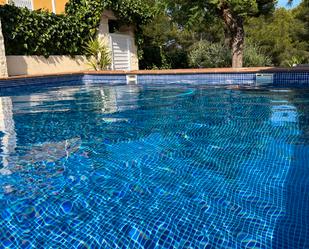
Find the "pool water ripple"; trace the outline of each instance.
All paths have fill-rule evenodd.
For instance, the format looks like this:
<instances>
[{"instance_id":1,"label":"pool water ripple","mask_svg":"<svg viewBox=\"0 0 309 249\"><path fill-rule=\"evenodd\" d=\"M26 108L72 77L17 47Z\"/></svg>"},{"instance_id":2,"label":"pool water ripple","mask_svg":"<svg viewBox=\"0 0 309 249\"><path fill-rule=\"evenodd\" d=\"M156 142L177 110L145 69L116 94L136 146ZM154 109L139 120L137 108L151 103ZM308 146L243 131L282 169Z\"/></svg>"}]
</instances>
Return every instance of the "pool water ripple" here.
<instances>
[{"instance_id":1,"label":"pool water ripple","mask_svg":"<svg viewBox=\"0 0 309 249\"><path fill-rule=\"evenodd\" d=\"M200 248L309 248L309 190L308 179L309 167L309 91L304 89L232 89L221 87L205 87L167 84L163 86L153 85L134 86L116 85L98 85L36 88L31 90L21 89L14 94L2 92L0 99L0 218L0 248L143 248L147 249Z\"/></svg>"}]
</instances>

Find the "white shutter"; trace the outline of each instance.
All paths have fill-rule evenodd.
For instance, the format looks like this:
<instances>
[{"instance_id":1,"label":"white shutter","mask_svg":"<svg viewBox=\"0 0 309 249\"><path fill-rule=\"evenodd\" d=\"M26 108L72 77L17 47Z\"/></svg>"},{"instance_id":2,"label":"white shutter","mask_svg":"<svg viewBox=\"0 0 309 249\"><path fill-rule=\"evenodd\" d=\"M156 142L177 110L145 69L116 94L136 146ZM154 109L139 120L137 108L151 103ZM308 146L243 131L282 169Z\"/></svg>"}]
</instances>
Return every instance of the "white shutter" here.
<instances>
[{"instance_id":1,"label":"white shutter","mask_svg":"<svg viewBox=\"0 0 309 249\"><path fill-rule=\"evenodd\" d=\"M116 70L130 70L130 57L131 37L127 35L113 34L111 34L111 41L112 53L113 57L112 59L113 65L113 69Z\"/></svg>"},{"instance_id":2,"label":"white shutter","mask_svg":"<svg viewBox=\"0 0 309 249\"><path fill-rule=\"evenodd\" d=\"M31 10L33 10L33 7L32 0L12 0L12 2L13 2L15 6L20 7L25 7Z\"/></svg>"}]
</instances>

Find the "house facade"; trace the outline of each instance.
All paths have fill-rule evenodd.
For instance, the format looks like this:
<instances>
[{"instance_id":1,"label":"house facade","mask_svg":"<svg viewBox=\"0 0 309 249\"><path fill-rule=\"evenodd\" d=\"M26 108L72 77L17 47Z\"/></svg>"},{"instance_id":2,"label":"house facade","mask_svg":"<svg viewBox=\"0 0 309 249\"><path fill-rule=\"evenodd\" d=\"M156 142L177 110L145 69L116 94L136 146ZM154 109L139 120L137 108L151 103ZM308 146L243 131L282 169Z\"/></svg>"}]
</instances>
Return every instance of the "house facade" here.
<instances>
[{"instance_id":1,"label":"house facade","mask_svg":"<svg viewBox=\"0 0 309 249\"><path fill-rule=\"evenodd\" d=\"M138 70L139 66L137 48L135 41L135 29L133 25L121 25L112 11L106 10L102 14L100 23L97 34L97 37L105 42L110 49L112 61L111 70L122 70L124 71ZM67 56L50 56L48 59L43 56L4 56L4 48L2 44L2 54L3 60L1 60L1 52L0 55L0 66L3 65L7 64L7 71L9 76L22 75L29 75L51 73L56 73L75 72L89 70L91 69L87 63L86 57L82 56L77 56L74 58ZM59 13L63 12L67 0L14 0L14 5L22 7L26 7L30 9L40 9L42 8ZM3 3L8 0L0 0ZM4 76L5 72L1 75ZM41 2L38 5L37 2Z\"/></svg>"},{"instance_id":2,"label":"house facade","mask_svg":"<svg viewBox=\"0 0 309 249\"><path fill-rule=\"evenodd\" d=\"M0 4L13 4L18 7L26 7L32 10L43 9L59 14L63 13L65 8L65 4L69 1L67 0L0 0Z\"/></svg>"}]
</instances>

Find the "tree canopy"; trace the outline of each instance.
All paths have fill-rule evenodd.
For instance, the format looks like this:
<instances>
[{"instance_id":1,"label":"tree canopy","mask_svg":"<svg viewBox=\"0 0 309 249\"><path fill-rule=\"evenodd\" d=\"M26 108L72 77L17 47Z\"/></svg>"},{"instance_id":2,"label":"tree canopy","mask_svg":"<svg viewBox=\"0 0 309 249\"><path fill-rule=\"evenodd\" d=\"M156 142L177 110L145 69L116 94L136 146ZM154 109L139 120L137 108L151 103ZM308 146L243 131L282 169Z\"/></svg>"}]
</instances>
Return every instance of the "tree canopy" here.
<instances>
[{"instance_id":1,"label":"tree canopy","mask_svg":"<svg viewBox=\"0 0 309 249\"><path fill-rule=\"evenodd\" d=\"M195 19L202 17L208 19L214 16L218 17L223 21L226 41L227 45L230 47L232 54L232 67L241 67L243 62L244 42L245 35L244 32L244 24L245 18L252 16L258 16L262 14L267 14L273 11L276 3L276 0L207 0L209 1L201 0L175 0L177 1L168 0L170 11L174 17L193 24ZM186 15L190 17L187 19L183 17Z\"/></svg>"},{"instance_id":2,"label":"tree canopy","mask_svg":"<svg viewBox=\"0 0 309 249\"><path fill-rule=\"evenodd\" d=\"M196 0L191 1L181 0L160 0L161 12L152 22L144 27L145 45L145 53L150 52L155 55L156 60L151 62L151 58L145 56L141 64L145 68L151 68L152 63L158 68L169 66L173 68L180 67L189 67L194 66L189 64L191 55L197 53L191 53L192 50L203 46L195 46L202 40L218 44L213 48L218 48L223 45L230 51L231 56L226 56L227 63L224 65L231 65L232 54L236 59L244 62L244 66L262 66L266 65L287 66L293 61L304 63L308 61L308 38L309 30L308 17L309 13L308 8L308 0L303 1L300 6L295 9L289 10L275 8L276 1L264 0L257 1L249 0L245 1L229 0L212 0L208 1ZM231 15L231 20L227 21L222 13L226 8ZM213 67L220 66L219 64L213 64ZM209 55L204 55L200 58L205 58ZM156 47L157 52L153 52ZM237 65L237 60L233 66ZM161 58L161 62L157 63Z\"/></svg>"},{"instance_id":3,"label":"tree canopy","mask_svg":"<svg viewBox=\"0 0 309 249\"><path fill-rule=\"evenodd\" d=\"M304 0L297 8L290 10L281 8L275 9L276 0L147 0L69 0L64 15L57 15L43 11L33 11L8 5L0 6L0 13L7 54L44 55L58 54L69 55L83 54L85 44L96 34L101 14L104 9L111 9L125 23L133 23L136 27L139 52L144 55L140 63L141 68L170 68L234 66L262 66L266 65L287 66L296 63L309 63L309 0ZM212 58L217 53L221 60L216 60Z\"/></svg>"}]
</instances>

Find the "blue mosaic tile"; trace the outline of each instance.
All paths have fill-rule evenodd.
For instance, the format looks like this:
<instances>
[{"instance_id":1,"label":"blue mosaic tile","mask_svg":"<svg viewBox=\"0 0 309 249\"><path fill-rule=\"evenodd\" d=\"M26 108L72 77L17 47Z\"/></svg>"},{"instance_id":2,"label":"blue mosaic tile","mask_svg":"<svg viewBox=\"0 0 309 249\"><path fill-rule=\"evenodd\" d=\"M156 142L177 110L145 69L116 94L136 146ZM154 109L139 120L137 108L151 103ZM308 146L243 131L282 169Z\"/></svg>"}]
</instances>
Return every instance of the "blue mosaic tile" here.
<instances>
[{"instance_id":1,"label":"blue mosaic tile","mask_svg":"<svg viewBox=\"0 0 309 249\"><path fill-rule=\"evenodd\" d=\"M20 78L5 80L1 80L0 78L0 90L4 88L24 87L40 85L44 85L45 87L49 86L58 85L69 85L76 84L81 82L83 78L83 75L67 75L65 76L50 76L42 77L24 78Z\"/></svg>"},{"instance_id":2,"label":"blue mosaic tile","mask_svg":"<svg viewBox=\"0 0 309 249\"><path fill-rule=\"evenodd\" d=\"M98 77L93 84L49 85L26 88L3 89L0 98L0 113L4 121L0 126L0 248L126 248L130 249L229 248L309 249L309 186L308 182L309 134L309 88L240 88L187 84L173 84L109 85Z\"/></svg>"},{"instance_id":3,"label":"blue mosaic tile","mask_svg":"<svg viewBox=\"0 0 309 249\"><path fill-rule=\"evenodd\" d=\"M90 75L84 75L83 79L81 80L85 83L90 84L106 83L104 84L126 84L126 75L122 74L116 75L92 75L88 74Z\"/></svg>"},{"instance_id":4,"label":"blue mosaic tile","mask_svg":"<svg viewBox=\"0 0 309 249\"><path fill-rule=\"evenodd\" d=\"M181 83L185 84L202 85L256 85L256 73L206 73L204 74L164 74L160 75L156 74L142 75L138 75L138 84L144 85L145 84L166 84L167 82L170 84L177 84ZM10 88L18 86L28 86L43 85L47 86L52 85L77 85L82 83L87 84L126 84L126 75L122 74L116 75L108 75L88 74L86 75L77 75L37 77L33 78L5 80L0 80L0 88ZM272 86L282 86L305 87L309 86L309 72L278 72L273 74L274 76L274 81Z\"/></svg>"},{"instance_id":5,"label":"blue mosaic tile","mask_svg":"<svg viewBox=\"0 0 309 249\"><path fill-rule=\"evenodd\" d=\"M168 75L138 75L138 84L166 84L167 81L170 84L174 83L199 84L216 85L247 84L251 85L255 83L255 78L256 78L255 74L248 74L250 73L243 74L237 73L229 74L219 73L214 74L208 73L210 74L190 74Z\"/></svg>"},{"instance_id":6,"label":"blue mosaic tile","mask_svg":"<svg viewBox=\"0 0 309 249\"><path fill-rule=\"evenodd\" d=\"M278 73L275 73L274 76L274 85L277 86L288 86L305 87L309 86L309 72L296 72L298 73L290 72L282 72Z\"/></svg>"}]
</instances>

